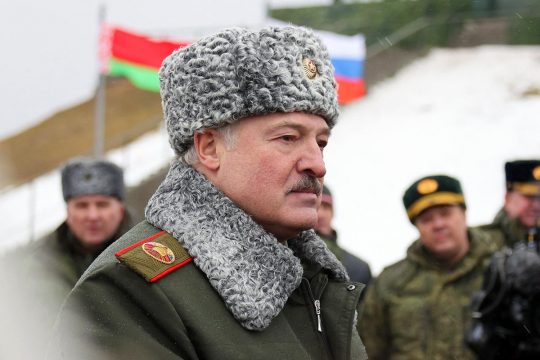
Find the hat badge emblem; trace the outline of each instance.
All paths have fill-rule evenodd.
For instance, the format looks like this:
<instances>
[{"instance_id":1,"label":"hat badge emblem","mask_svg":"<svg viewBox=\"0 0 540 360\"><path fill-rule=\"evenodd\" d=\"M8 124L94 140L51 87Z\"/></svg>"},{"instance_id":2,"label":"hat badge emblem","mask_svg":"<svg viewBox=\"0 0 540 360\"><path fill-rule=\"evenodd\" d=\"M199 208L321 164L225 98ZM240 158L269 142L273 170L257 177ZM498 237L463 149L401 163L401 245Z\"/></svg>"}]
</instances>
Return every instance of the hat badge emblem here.
<instances>
[{"instance_id":1,"label":"hat badge emblem","mask_svg":"<svg viewBox=\"0 0 540 360\"><path fill-rule=\"evenodd\" d=\"M142 245L142 249L146 254L159 261L166 264L172 264L175 260L175 256L171 249L164 245L160 243L156 242L147 242Z\"/></svg>"},{"instance_id":2,"label":"hat badge emblem","mask_svg":"<svg viewBox=\"0 0 540 360\"><path fill-rule=\"evenodd\" d=\"M540 182L540 165L537 166L533 169L532 174L535 180L539 180Z\"/></svg>"},{"instance_id":3,"label":"hat badge emblem","mask_svg":"<svg viewBox=\"0 0 540 360\"><path fill-rule=\"evenodd\" d=\"M315 78L317 76L318 70L316 65L314 61L308 58L304 58L303 61L303 70L306 77L311 80Z\"/></svg>"},{"instance_id":4,"label":"hat badge emblem","mask_svg":"<svg viewBox=\"0 0 540 360\"><path fill-rule=\"evenodd\" d=\"M428 194L435 192L438 188L439 186L438 182L434 179L429 178L423 180L418 183L417 188L418 192L423 195Z\"/></svg>"}]
</instances>

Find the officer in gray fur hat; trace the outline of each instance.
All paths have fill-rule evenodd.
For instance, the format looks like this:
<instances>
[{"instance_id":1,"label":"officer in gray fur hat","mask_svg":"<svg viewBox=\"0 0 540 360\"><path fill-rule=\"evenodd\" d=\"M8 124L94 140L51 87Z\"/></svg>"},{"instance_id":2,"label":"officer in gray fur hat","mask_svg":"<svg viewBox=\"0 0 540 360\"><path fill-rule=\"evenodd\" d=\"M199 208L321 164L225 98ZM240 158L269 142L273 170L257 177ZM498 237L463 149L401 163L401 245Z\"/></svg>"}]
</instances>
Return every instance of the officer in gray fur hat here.
<instances>
[{"instance_id":1,"label":"officer in gray fur hat","mask_svg":"<svg viewBox=\"0 0 540 360\"><path fill-rule=\"evenodd\" d=\"M32 242L5 255L3 261L3 268L9 270L9 277L14 290L10 292L13 302L9 307L15 324L10 327L10 335L1 338L10 339L8 346L17 347L11 354L14 358L34 358L42 355L45 350L47 337L53 326L55 318L66 296L92 261L109 245L127 231L132 224L124 205L125 191L122 169L110 162L88 158L76 158L66 163L61 170L61 180L63 196L66 203L66 220L56 229L42 239ZM19 330L23 331L25 336L15 337ZM33 345L19 344L18 339ZM0 346L5 352L7 346Z\"/></svg>"},{"instance_id":2,"label":"officer in gray fur hat","mask_svg":"<svg viewBox=\"0 0 540 360\"><path fill-rule=\"evenodd\" d=\"M125 196L125 189L122 169L108 161L81 158L70 161L61 170L63 196L67 206L67 217L66 224L69 231L73 236L75 246L80 247L83 253L93 255L89 257L94 258L109 244L130 228L121 227L125 212L124 202ZM84 271L89 263L82 266Z\"/></svg>"},{"instance_id":3,"label":"officer in gray fur hat","mask_svg":"<svg viewBox=\"0 0 540 360\"><path fill-rule=\"evenodd\" d=\"M311 30L294 27L278 28L270 27L257 31L234 28L206 37L187 47L176 51L163 62L160 72L161 96L170 142L177 156L164 180L148 203L144 220L112 245L91 266L69 296L58 319L51 357L79 358L182 359L365 359L365 351L355 327L356 309L362 286L350 281L344 268L312 229L316 225L325 169L323 153L338 115L336 84L327 49Z\"/></svg>"}]
</instances>

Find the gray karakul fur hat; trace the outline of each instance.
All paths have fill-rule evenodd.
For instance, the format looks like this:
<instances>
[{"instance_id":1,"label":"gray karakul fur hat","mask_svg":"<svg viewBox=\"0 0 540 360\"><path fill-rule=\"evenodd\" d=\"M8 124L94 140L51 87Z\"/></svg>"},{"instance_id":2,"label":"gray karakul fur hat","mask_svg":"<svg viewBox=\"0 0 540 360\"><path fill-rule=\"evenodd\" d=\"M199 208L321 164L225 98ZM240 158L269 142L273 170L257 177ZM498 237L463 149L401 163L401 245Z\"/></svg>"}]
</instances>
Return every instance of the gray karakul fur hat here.
<instances>
[{"instance_id":1,"label":"gray karakul fur hat","mask_svg":"<svg viewBox=\"0 0 540 360\"><path fill-rule=\"evenodd\" d=\"M165 59L159 72L162 104L171 146L177 155L183 155L192 144L195 131L204 128L217 128L237 121L245 117L280 112L304 112L319 115L324 118L330 127L334 125L339 114L334 71L327 49L319 38L308 28L292 27L270 27L255 31L239 28L232 28L204 38L184 48L177 50Z\"/></svg>"},{"instance_id":2,"label":"gray karakul fur hat","mask_svg":"<svg viewBox=\"0 0 540 360\"><path fill-rule=\"evenodd\" d=\"M111 196L123 201L125 196L125 188L122 169L111 162L89 158L77 158L67 162L63 167L61 171L61 177L63 196L65 201L77 196L86 195L104 195Z\"/></svg>"}]
</instances>

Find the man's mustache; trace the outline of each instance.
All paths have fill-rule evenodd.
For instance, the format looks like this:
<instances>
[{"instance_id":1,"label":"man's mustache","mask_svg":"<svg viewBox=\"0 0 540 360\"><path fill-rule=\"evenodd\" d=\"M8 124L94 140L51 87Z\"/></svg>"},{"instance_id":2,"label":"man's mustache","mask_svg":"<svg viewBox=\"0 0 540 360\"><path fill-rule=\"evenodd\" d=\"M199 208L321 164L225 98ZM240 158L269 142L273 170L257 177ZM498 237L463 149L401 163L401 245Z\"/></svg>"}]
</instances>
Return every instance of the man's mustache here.
<instances>
[{"instance_id":1,"label":"man's mustache","mask_svg":"<svg viewBox=\"0 0 540 360\"><path fill-rule=\"evenodd\" d=\"M288 190L288 193L293 192L312 192L319 196L322 192L323 187L321 183L317 178L310 176L304 176L295 184Z\"/></svg>"}]
</instances>

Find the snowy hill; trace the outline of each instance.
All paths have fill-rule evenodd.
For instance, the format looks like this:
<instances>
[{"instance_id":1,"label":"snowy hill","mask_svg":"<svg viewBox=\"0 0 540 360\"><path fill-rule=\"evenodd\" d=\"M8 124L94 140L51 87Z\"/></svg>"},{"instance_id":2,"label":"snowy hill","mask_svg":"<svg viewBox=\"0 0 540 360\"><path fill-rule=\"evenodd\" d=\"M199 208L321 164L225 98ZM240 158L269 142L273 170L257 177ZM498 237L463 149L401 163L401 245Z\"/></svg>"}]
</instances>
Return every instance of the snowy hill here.
<instances>
[{"instance_id":1,"label":"snowy hill","mask_svg":"<svg viewBox=\"0 0 540 360\"><path fill-rule=\"evenodd\" d=\"M333 190L337 209L335 224L343 246L368 261L375 273L403 256L407 247L416 236L415 228L408 222L401 201L402 192L416 179L429 174L444 173L458 177L462 182L468 204L468 216L471 224L488 223L502 204L504 185L503 165L506 160L521 158L540 158L540 47L485 46L471 49L438 49L405 68L394 77L372 89L364 100L344 108L325 155L328 170L327 183ZM38 237L54 228L66 216L61 196L59 176L57 170L35 181L32 185L21 187L0 195L0 232L10 235L3 238L4 248ZM130 146L108 154L109 158L125 168L127 185L134 185L168 162L172 156L164 132L148 133Z\"/></svg>"},{"instance_id":2,"label":"snowy hill","mask_svg":"<svg viewBox=\"0 0 540 360\"><path fill-rule=\"evenodd\" d=\"M520 158L540 158L540 47L485 46L471 49L439 49L405 68L394 77L374 88L366 99L344 110L326 153L328 175L326 181L334 192L338 210L336 222L342 245L369 261L375 272L404 256L407 247L417 235L415 228L408 222L401 200L402 193L414 180L429 174L443 173L458 177L461 181L466 195L469 224L489 223L502 204L504 189L504 161Z\"/></svg>"}]
</instances>

